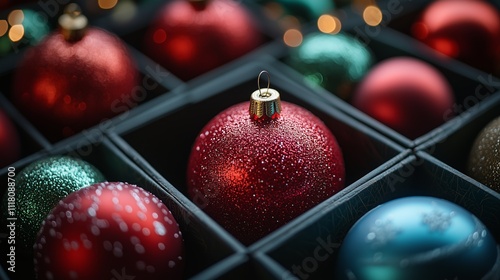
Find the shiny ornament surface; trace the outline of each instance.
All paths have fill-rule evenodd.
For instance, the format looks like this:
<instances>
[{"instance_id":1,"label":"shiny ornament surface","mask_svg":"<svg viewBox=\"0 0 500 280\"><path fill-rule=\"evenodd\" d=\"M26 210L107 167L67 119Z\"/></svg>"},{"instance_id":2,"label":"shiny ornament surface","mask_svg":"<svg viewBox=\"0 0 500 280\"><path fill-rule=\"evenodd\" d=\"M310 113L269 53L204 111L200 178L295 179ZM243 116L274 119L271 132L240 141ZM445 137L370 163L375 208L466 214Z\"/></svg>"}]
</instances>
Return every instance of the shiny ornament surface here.
<instances>
[{"instance_id":1,"label":"shiny ornament surface","mask_svg":"<svg viewBox=\"0 0 500 280\"><path fill-rule=\"evenodd\" d=\"M24 57L16 70L13 87L13 98L16 105L45 135L53 140L57 140L71 135L125 111L133 106L135 102L133 98L134 88L137 84L138 75L133 62L124 44L115 36L103 30L95 28L88 28L85 35L79 40L72 42L67 41L60 32L53 33L45 38L41 43L27 51Z\"/></svg>"},{"instance_id":2,"label":"shiny ornament surface","mask_svg":"<svg viewBox=\"0 0 500 280\"><path fill-rule=\"evenodd\" d=\"M177 222L162 201L152 194L137 186L119 182L107 182L96 184L72 193L61 201L47 216L39 233L34 247L35 253L35 268L39 279L125 279L164 279L181 279L184 262L183 257L183 240Z\"/></svg>"},{"instance_id":3,"label":"shiny ornament surface","mask_svg":"<svg viewBox=\"0 0 500 280\"><path fill-rule=\"evenodd\" d=\"M374 59L370 51L360 42L352 36L345 34L326 34L317 32L307 35L301 45L295 48L290 48L290 56L287 63L297 71L304 75L306 81L312 84L321 86L344 99L349 99L354 86L358 82L364 77L373 63Z\"/></svg>"},{"instance_id":4,"label":"shiny ornament surface","mask_svg":"<svg viewBox=\"0 0 500 280\"><path fill-rule=\"evenodd\" d=\"M449 83L440 72L429 64L413 58L405 57L395 57L381 62L373 67L357 88L353 97L352 105L384 124L407 137L413 139L423 135L446 121L446 113L450 111L455 101Z\"/></svg>"},{"instance_id":5,"label":"shiny ornament surface","mask_svg":"<svg viewBox=\"0 0 500 280\"><path fill-rule=\"evenodd\" d=\"M446 279L479 279L488 280L499 279L500 275L500 248L486 227L473 215L462 207L448 201L432 197L406 197L387 202L370 211L357 221L347 234L341 246L339 254L336 279L378 280L415 279L441 280Z\"/></svg>"},{"instance_id":6,"label":"shiny ornament surface","mask_svg":"<svg viewBox=\"0 0 500 280\"><path fill-rule=\"evenodd\" d=\"M226 0L214 0L198 1L176 0L166 5L160 12L146 33L145 42L146 53L165 68L181 79L188 80L200 75L239 57L256 48L264 40L256 27L256 24L247 11L238 1Z\"/></svg>"},{"instance_id":7,"label":"shiny ornament surface","mask_svg":"<svg viewBox=\"0 0 500 280\"><path fill-rule=\"evenodd\" d=\"M18 133L14 125L5 113L0 109L0 168L12 163L20 157L20 150L21 150Z\"/></svg>"},{"instance_id":8,"label":"shiny ornament surface","mask_svg":"<svg viewBox=\"0 0 500 280\"><path fill-rule=\"evenodd\" d=\"M498 117L492 121L485 127L483 129L476 138L471 149L467 165L467 172L470 176L494 190L500 193L500 117Z\"/></svg>"},{"instance_id":9,"label":"shiny ornament surface","mask_svg":"<svg viewBox=\"0 0 500 280\"><path fill-rule=\"evenodd\" d=\"M105 180L104 176L93 166L85 161L75 158L63 156L55 156L39 160L27 166L16 175L16 190L15 194L16 200L16 245L18 249L31 251L33 245L35 241L36 235L40 228L44 219L53 207L57 205L58 201L72 192L95 183L100 182ZM3 208L2 213L6 218L7 195L3 196Z\"/></svg>"},{"instance_id":10,"label":"shiny ornament surface","mask_svg":"<svg viewBox=\"0 0 500 280\"><path fill-rule=\"evenodd\" d=\"M500 73L500 13L490 4L485 1L455 0L444 0L432 2L423 12L419 19L412 25L412 35L436 50L450 57L458 59L466 63L489 73Z\"/></svg>"},{"instance_id":11,"label":"shiny ornament surface","mask_svg":"<svg viewBox=\"0 0 500 280\"><path fill-rule=\"evenodd\" d=\"M223 111L216 116L202 129L193 146L187 170L187 182L189 195L195 203L243 243L249 244L261 238L337 192L344 187L344 164L341 151L335 138L324 124L310 112L299 106L286 102L281 103L281 113L277 114L270 106L267 115L261 117L249 115L249 103L245 102L233 106Z\"/></svg>"}]
</instances>

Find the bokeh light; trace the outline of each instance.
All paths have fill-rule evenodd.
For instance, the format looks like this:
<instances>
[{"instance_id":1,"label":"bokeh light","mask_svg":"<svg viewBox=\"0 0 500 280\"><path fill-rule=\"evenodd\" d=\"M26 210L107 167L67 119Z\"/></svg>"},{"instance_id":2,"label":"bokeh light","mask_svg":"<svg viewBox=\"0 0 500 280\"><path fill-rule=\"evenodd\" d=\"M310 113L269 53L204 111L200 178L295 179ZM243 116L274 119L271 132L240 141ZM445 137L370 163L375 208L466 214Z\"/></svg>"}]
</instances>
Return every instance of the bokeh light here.
<instances>
[{"instance_id":1,"label":"bokeh light","mask_svg":"<svg viewBox=\"0 0 500 280\"><path fill-rule=\"evenodd\" d=\"M98 0L98 4L101 9L111 9L115 7L118 1L119 0Z\"/></svg>"},{"instance_id":2,"label":"bokeh light","mask_svg":"<svg viewBox=\"0 0 500 280\"><path fill-rule=\"evenodd\" d=\"M284 34L283 38L284 42L287 46L294 47L300 46L303 40L303 36L301 32L297 29L288 29Z\"/></svg>"},{"instance_id":3,"label":"bokeh light","mask_svg":"<svg viewBox=\"0 0 500 280\"><path fill-rule=\"evenodd\" d=\"M167 35L164 29L158 28L153 34L153 41L158 44L161 44L165 42L167 38Z\"/></svg>"},{"instance_id":4,"label":"bokeh light","mask_svg":"<svg viewBox=\"0 0 500 280\"><path fill-rule=\"evenodd\" d=\"M0 37L4 36L7 32L8 30L8 24L6 20L0 20Z\"/></svg>"},{"instance_id":5,"label":"bokeh light","mask_svg":"<svg viewBox=\"0 0 500 280\"><path fill-rule=\"evenodd\" d=\"M24 29L23 25L19 24L16 24L11 27L9 31L9 37L12 42L17 42L21 40L23 38L24 34Z\"/></svg>"},{"instance_id":6,"label":"bokeh light","mask_svg":"<svg viewBox=\"0 0 500 280\"><path fill-rule=\"evenodd\" d=\"M371 26L376 26L380 24L383 16L381 11L378 7L373 5L369 5L364 9L363 14L363 18L366 23Z\"/></svg>"},{"instance_id":7,"label":"bokeh light","mask_svg":"<svg viewBox=\"0 0 500 280\"><path fill-rule=\"evenodd\" d=\"M418 39L422 40L426 39L429 33L428 26L420 22L418 22L412 25L412 34Z\"/></svg>"},{"instance_id":8,"label":"bokeh light","mask_svg":"<svg viewBox=\"0 0 500 280\"><path fill-rule=\"evenodd\" d=\"M14 10L10 12L8 16L8 23L12 26L17 25L22 23L24 19L24 14L22 10Z\"/></svg>"},{"instance_id":9,"label":"bokeh light","mask_svg":"<svg viewBox=\"0 0 500 280\"><path fill-rule=\"evenodd\" d=\"M137 9L137 4L132 1L128 0L121 0L114 10L112 17L115 22L122 23L126 23L132 20L133 20L137 13L138 7Z\"/></svg>"},{"instance_id":10,"label":"bokeh light","mask_svg":"<svg viewBox=\"0 0 500 280\"><path fill-rule=\"evenodd\" d=\"M325 33L336 34L340 32L341 28L341 24L340 20L336 17L331 15L326 15L326 14L319 17L317 23L318 28L321 32Z\"/></svg>"}]
</instances>

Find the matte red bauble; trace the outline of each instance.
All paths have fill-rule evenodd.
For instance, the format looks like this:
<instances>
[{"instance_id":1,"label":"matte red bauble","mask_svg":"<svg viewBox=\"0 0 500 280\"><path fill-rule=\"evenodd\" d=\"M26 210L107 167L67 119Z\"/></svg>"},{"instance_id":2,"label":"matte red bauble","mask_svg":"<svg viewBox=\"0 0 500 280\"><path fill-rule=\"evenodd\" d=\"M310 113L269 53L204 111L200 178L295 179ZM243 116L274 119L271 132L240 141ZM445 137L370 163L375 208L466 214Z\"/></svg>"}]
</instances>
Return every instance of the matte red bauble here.
<instances>
[{"instance_id":1,"label":"matte red bauble","mask_svg":"<svg viewBox=\"0 0 500 280\"><path fill-rule=\"evenodd\" d=\"M124 44L115 36L101 29L86 27L87 19L78 12L71 4L68 9L74 9L60 17L61 31L48 36L38 45L28 50L16 71L13 88L13 99L21 111L47 136L52 139L57 139L71 135L124 111L124 105L134 101L132 97L134 87L138 84L138 75L134 64Z\"/></svg>"},{"instance_id":2,"label":"matte red bauble","mask_svg":"<svg viewBox=\"0 0 500 280\"><path fill-rule=\"evenodd\" d=\"M34 246L34 261L38 279L181 279L184 265L182 236L177 223L169 210L157 197L137 186L119 182L108 182L95 184L72 193L62 200L48 215L43 223Z\"/></svg>"},{"instance_id":3,"label":"matte red bauble","mask_svg":"<svg viewBox=\"0 0 500 280\"><path fill-rule=\"evenodd\" d=\"M271 89L253 92L250 104L246 102L235 105L223 111L213 118L202 130L194 143L189 160L187 172L187 182L189 195L195 203L243 243L249 244L261 238L337 192L344 187L344 164L341 150L335 138L321 120L302 107L286 102L281 103L278 91Z\"/></svg>"},{"instance_id":4,"label":"matte red bauble","mask_svg":"<svg viewBox=\"0 0 500 280\"><path fill-rule=\"evenodd\" d=\"M496 9L490 4L483 1L457 0L440 0L431 4L425 9L420 18L412 27L413 36L419 39L431 47L444 54L450 57L459 59L466 63L490 73L500 70L500 15Z\"/></svg>"},{"instance_id":5,"label":"matte red bauble","mask_svg":"<svg viewBox=\"0 0 500 280\"><path fill-rule=\"evenodd\" d=\"M10 120L4 112L0 110L0 168L1 168L13 162L19 158L20 154L20 149L19 138L16 130L14 126Z\"/></svg>"},{"instance_id":6,"label":"matte red bauble","mask_svg":"<svg viewBox=\"0 0 500 280\"><path fill-rule=\"evenodd\" d=\"M413 139L420 136L442 124L450 117L451 109L454 103L454 98L449 84L442 74L429 64L416 59L404 57L397 57L381 62L372 69L363 80L357 89L353 97L353 105L362 111L407 137Z\"/></svg>"},{"instance_id":7,"label":"matte red bauble","mask_svg":"<svg viewBox=\"0 0 500 280\"><path fill-rule=\"evenodd\" d=\"M184 80L188 80L200 75L243 55L254 49L261 43L262 39L251 16L238 1L226 0L213 0L197 1L177 0L166 5L161 11L147 32L145 40L146 53L175 75Z\"/></svg>"}]
</instances>

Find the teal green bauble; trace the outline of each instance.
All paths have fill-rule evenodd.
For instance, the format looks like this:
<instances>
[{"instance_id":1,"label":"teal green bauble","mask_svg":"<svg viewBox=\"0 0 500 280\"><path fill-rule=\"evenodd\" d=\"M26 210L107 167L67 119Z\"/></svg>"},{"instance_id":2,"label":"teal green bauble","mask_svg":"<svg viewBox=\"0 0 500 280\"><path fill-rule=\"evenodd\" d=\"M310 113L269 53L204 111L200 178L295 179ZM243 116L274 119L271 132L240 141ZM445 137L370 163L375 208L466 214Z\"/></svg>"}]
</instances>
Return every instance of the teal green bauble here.
<instances>
[{"instance_id":1,"label":"teal green bauble","mask_svg":"<svg viewBox=\"0 0 500 280\"><path fill-rule=\"evenodd\" d=\"M343 280L353 279L364 280L417 280L470 279L500 279L500 248L496 243L495 239L483 223L465 209L449 201L432 197L417 196L396 199L383 204L370 211L354 224L343 241L339 253L336 279Z\"/></svg>"},{"instance_id":2,"label":"teal green bauble","mask_svg":"<svg viewBox=\"0 0 500 280\"><path fill-rule=\"evenodd\" d=\"M92 165L80 159L63 156L54 156L37 161L29 165L19 172L14 178L16 184L14 193L15 203L15 207L8 208L8 198L13 196L7 193L4 195L2 203L2 213L4 221L10 218L15 218L16 230L16 246L28 253L30 252L43 221L51 210L63 198L75 191L92 184L105 181L104 176Z\"/></svg>"},{"instance_id":3,"label":"teal green bauble","mask_svg":"<svg viewBox=\"0 0 500 280\"><path fill-rule=\"evenodd\" d=\"M350 98L353 88L366 74L372 65L374 60L372 53L363 43L351 36L346 34L327 34L318 32L307 35L300 46L291 49L287 62L290 66L303 75L306 82L314 86L320 86L340 97L346 100Z\"/></svg>"}]
</instances>

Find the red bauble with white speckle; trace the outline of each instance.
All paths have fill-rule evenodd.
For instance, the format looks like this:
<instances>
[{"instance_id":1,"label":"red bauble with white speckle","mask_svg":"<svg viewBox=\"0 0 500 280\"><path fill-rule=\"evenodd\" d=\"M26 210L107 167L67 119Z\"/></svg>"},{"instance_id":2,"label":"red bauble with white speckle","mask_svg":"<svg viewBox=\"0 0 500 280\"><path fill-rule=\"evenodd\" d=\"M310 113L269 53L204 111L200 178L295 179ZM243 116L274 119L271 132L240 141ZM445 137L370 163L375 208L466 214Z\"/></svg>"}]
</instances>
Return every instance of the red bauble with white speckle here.
<instances>
[{"instance_id":1,"label":"red bauble with white speckle","mask_svg":"<svg viewBox=\"0 0 500 280\"><path fill-rule=\"evenodd\" d=\"M450 57L458 59L480 69L490 73L500 74L500 15L496 8L486 1L478 0L474 1L466 0L443 0L432 2L423 12L418 20L412 25L412 35L436 50Z\"/></svg>"},{"instance_id":2,"label":"red bauble with white speckle","mask_svg":"<svg viewBox=\"0 0 500 280\"><path fill-rule=\"evenodd\" d=\"M361 82L353 96L353 105L362 111L384 124L407 137L413 139L419 137L442 124L453 116L452 107L454 103L454 98L451 87L445 77L436 69L426 62L409 57L396 57L380 62L370 71Z\"/></svg>"},{"instance_id":3,"label":"red bauble with white speckle","mask_svg":"<svg viewBox=\"0 0 500 280\"><path fill-rule=\"evenodd\" d=\"M188 191L192 200L226 229L245 244L249 244L261 238L334 194L344 187L345 175L344 164L341 150L335 138L323 122L306 109L290 103L282 102L282 112L261 116L250 116L248 101L233 106L218 114L202 129L193 146L189 161L187 172Z\"/></svg>"},{"instance_id":4,"label":"red bauble with white speckle","mask_svg":"<svg viewBox=\"0 0 500 280\"><path fill-rule=\"evenodd\" d=\"M145 42L146 53L175 75L184 80L188 80L200 75L241 56L256 48L262 41L262 37L258 31L256 25L249 12L238 1L226 0L209 0L199 1L177 0L169 3L159 12L158 16L146 33Z\"/></svg>"},{"instance_id":5,"label":"red bauble with white speckle","mask_svg":"<svg viewBox=\"0 0 500 280\"><path fill-rule=\"evenodd\" d=\"M158 198L138 186L117 182L107 182L95 184L72 193L61 201L50 213L44 222L34 245L35 255L35 268L39 279L133 279L181 279L184 265L183 252L183 240L177 223L169 210Z\"/></svg>"}]
</instances>

